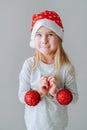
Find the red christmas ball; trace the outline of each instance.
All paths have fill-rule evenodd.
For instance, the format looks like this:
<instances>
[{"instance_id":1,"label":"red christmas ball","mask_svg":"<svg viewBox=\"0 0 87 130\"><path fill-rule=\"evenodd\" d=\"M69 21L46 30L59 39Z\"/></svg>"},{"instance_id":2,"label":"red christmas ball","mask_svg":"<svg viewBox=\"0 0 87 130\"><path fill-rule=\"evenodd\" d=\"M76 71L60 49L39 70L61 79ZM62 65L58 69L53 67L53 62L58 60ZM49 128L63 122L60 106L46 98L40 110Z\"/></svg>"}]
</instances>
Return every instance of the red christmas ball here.
<instances>
[{"instance_id":1,"label":"red christmas ball","mask_svg":"<svg viewBox=\"0 0 87 130\"><path fill-rule=\"evenodd\" d=\"M27 105L32 106L34 106L38 104L40 100L40 95L38 91L34 90L28 90L30 91L26 92L24 99Z\"/></svg>"},{"instance_id":2,"label":"red christmas ball","mask_svg":"<svg viewBox=\"0 0 87 130\"><path fill-rule=\"evenodd\" d=\"M56 100L62 105L67 105L72 101L73 97L71 91L70 91L67 89L62 89L58 91L56 95Z\"/></svg>"}]
</instances>

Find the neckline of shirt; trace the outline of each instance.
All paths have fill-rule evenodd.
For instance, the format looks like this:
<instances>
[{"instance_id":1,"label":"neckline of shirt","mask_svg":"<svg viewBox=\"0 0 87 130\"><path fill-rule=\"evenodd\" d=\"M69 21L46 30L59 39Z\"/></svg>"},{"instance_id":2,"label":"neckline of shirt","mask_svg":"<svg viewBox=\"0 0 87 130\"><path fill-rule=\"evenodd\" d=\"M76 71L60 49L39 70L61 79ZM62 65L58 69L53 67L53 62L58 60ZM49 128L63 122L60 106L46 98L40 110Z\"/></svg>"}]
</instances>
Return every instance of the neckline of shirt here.
<instances>
[{"instance_id":1,"label":"neckline of shirt","mask_svg":"<svg viewBox=\"0 0 87 130\"><path fill-rule=\"evenodd\" d=\"M44 63L44 62L40 60L39 63L39 65L43 65L45 67L53 67L54 65L54 63L50 64Z\"/></svg>"}]
</instances>

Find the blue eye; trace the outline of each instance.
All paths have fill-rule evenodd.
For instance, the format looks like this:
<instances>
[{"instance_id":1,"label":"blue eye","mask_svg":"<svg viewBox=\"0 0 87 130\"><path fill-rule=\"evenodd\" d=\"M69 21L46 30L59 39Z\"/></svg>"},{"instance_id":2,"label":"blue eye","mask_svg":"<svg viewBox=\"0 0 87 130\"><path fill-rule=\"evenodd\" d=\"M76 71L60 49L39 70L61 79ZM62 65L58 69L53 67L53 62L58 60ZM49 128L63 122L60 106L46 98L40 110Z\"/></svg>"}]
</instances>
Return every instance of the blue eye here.
<instances>
[{"instance_id":1,"label":"blue eye","mask_svg":"<svg viewBox=\"0 0 87 130\"><path fill-rule=\"evenodd\" d=\"M38 33L37 32L36 36L41 37L42 35Z\"/></svg>"},{"instance_id":2,"label":"blue eye","mask_svg":"<svg viewBox=\"0 0 87 130\"><path fill-rule=\"evenodd\" d=\"M53 34L51 33L47 36L53 36Z\"/></svg>"}]
</instances>

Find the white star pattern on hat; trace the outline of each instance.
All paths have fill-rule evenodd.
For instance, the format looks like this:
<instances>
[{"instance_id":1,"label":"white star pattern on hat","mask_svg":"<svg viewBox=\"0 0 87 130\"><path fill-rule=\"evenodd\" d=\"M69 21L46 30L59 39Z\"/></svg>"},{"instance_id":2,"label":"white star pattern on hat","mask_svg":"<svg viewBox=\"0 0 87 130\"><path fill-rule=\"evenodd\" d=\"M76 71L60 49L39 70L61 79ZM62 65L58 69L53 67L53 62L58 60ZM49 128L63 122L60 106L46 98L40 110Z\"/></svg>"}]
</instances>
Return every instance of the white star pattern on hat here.
<instances>
[{"instance_id":1,"label":"white star pattern on hat","mask_svg":"<svg viewBox=\"0 0 87 130\"><path fill-rule=\"evenodd\" d=\"M35 34L36 32L40 27L40 26L44 26L52 30L63 40L64 30L62 23L62 22L59 15L54 11L50 11L46 10L47 11L42 12L39 14L34 14L33 17L32 21L31 36L30 47L35 48L34 41Z\"/></svg>"}]
</instances>

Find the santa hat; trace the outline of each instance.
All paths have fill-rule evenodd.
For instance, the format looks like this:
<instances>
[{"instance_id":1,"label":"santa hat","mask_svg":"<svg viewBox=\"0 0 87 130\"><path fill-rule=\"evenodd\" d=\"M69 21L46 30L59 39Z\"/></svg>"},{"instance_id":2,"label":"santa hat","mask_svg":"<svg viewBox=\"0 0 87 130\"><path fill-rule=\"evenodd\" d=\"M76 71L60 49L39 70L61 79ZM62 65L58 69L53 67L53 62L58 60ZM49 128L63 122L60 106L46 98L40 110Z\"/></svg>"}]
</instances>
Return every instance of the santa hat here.
<instances>
[{"instance_id":1,"label":"santa hat","mask_svg":"<svg viewBox=\"0 0 87 130\"><path fill-rule=\"evenodd\" d=\"M49 11L47 10L38 14L34 14L32 20L31 35L30 47L32 48L36 48L35 47L34 41L35 35L38 29L42 26L44 26L52 30L53 31L63 40L64 30L60 16L54 11Z\"/></svg>"}]
</instances>

